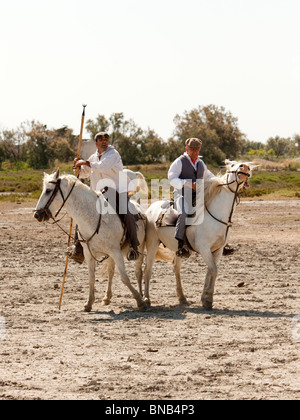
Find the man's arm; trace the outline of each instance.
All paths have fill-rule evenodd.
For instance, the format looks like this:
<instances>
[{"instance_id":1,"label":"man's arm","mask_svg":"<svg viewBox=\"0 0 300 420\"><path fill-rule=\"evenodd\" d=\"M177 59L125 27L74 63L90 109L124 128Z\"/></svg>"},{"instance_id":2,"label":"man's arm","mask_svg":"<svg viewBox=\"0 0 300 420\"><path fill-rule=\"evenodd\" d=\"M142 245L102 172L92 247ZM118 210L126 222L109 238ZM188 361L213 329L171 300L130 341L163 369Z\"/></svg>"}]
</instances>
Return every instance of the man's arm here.
<instances>
[{"instance_id":1,"label":"man's arm","mask_svg":"<svg viewBox=\"0 0 300 420\"><path fill-rule=\"evenodd\" d=\"M186 183L186 180L182 179L179 178L180 175L182 171L182 163L180 159L178 159L174 161L169 170L168 174L168 178L171 184L175 189L179 190L183 188Z\"/></svg>"},{"instance_id":2,"label":"man's arm","mask_svg":"<svg viewBox=\"0 0 300 420\"><path fill-rule=\"evenodd\" d=\"M87 161L80 159L76 158L75 160L74 158L74 165L76 169L79 168L80 168L80 178L84 179L89 177L91 172L91 165L89 161Z\"/></svg>"},{"instance_id":3,"label":"man's arm","mask_svg":"<svg viewBox=\"0 0 300 420\"><path fill-rule=\"evenodd\" d=\"M92 168L94 172L95 171L99 171L103 173L110 171L113 167L119 164L121 164L121 158L118 152L114 151L115 152L110 152L106 154L102 157L100 161L91 162L90 164L90 168Z\"/></svg>"}]
</instances>

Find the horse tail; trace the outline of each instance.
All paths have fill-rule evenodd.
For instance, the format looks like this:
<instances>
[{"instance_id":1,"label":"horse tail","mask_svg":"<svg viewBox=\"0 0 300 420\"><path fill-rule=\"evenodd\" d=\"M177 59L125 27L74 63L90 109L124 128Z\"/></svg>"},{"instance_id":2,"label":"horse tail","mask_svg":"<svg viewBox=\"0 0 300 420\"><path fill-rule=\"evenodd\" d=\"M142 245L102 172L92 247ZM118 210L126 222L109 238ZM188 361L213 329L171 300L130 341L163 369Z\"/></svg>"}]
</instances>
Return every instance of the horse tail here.
<instances>
[{"instance_id":1,"label":"horse tail","mask_svg":"<svg viewBox=\"0 0 300 420\"><path fill-rule=\"evenodd\" d=\"M161 244L160 247L159 247L155 257L155 260L167 262L173 262L174 258L174 253L173 253L166 248L164 248Z\"/></svg>"},{"instance_id":2,"label":"horse tail","mask_svg":"<svg viewBox=\"0 0 300 420\"><path fill-rule=\"evenodd\" d=\"M144 195L148 196L148 186L146 180L144 176L141 172L137 172L134 174L136 174L138 181L137 185L139 188L140 189L139 192Z\"/></svg>"}]
</instances>

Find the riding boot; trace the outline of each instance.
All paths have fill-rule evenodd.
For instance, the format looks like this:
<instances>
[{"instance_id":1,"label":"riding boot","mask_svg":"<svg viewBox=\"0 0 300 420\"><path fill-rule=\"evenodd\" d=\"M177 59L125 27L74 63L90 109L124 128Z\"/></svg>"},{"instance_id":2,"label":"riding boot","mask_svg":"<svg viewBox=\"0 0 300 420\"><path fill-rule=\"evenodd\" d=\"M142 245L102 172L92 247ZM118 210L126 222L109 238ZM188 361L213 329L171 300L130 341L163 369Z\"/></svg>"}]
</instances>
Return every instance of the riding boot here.
<instances>
[{"instance_id":1,"label":"riding boot","mask_svg":"<svg viewBox=\"0 0 300 420\"><path fill-rule=\"evenodd\" d=\"M140 243L138 239L137 232L137 228L135 218L135 216L130 213L130 211L128 211L128 212L124 217L124 223L127 229L129 239L130 243L130 247L127 256L128 261L136 261L139 257L138 246L139 248Z\"/></svg>"},{"instance_id":2,"label":"riding boot","mask_svg":"<svg viewBox=\"0 0 300 420\"><path fill-rule=\"evenodd\" d=\"M184 245L184 241L182 240L178 240L178 251L176 252L176 256L181 258L188 259L191 255L191 254L187 246Z\"/></svg>"},{"instance_id":3,"label":"riding boot","mask_svg":"<svg viewBox=\"0 0 300 420\"><path fill-rule=\"evenodd\" d=\"M229 245L228 244L224 247L223 252L223 256L225 256L232 255L235 251L235 249Z\"/></svg>"},{"instance_id":4,"label":"riding boot","mask_svg":"<svg viewBox=\"0 0 300 420\"><path fill-rule=\"evenodd\" d=\"M129 250L127 254L127 260L130 261L136 261L139 257L140 253L139 255L138 247L136 246L130 246Z\"/></svg>"},{"instance_id":5,"label":"riding boot","mask_svg":"<svg viewBox=\"0 0 300 420\"><path fill-rule=\"evenodd\" d=\"M85 258L83 252L83 248L78 238L78 234L76 229L75 237L73 245L69 247L65 253L69 256L69 258L75 261L80 264L82 264L83 263Z\"/></svg>"}]
</instances>

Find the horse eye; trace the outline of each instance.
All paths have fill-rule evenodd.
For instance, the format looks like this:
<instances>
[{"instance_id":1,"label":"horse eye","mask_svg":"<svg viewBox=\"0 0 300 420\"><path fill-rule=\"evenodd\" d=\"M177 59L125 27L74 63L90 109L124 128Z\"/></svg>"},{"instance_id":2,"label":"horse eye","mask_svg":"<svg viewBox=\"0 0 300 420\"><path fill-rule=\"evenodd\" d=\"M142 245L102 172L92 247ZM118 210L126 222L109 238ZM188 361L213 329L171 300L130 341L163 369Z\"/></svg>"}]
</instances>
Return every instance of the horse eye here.
<instances>
[{"instance_id":1,"label":"horse eye","mask_svg":"<svg viewBox=\"0 0 300 420\"><path fill-rule=\"evenodd\" d=\"M51 193L52 190L51 189L47 189L46 192L47 195Z\"/></svg>"}]
</instances>

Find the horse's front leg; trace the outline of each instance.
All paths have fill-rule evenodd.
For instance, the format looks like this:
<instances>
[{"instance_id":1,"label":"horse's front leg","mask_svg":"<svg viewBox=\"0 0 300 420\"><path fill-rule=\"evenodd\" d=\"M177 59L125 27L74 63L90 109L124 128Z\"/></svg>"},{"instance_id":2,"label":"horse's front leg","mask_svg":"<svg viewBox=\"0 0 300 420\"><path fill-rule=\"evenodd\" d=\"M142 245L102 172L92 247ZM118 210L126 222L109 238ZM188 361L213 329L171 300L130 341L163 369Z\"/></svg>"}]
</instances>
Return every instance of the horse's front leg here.
<instances>
[{"instance_id":1,"label":"horse's front leg","mask_svg":"<svg viewBox=\"0 0 300 420\"><path fill-rule=\"evenodd\" d=\"M94 304L95 300L95 274L96 262L95 260L88 251L86 252L85 253L86 257L86 261L88 265L89 281L90 290L89 291L89 298L87 303L84 307L85 312L91 312L93 304Z\"/></svg>"},{"instance_id":2,"label":"horse's front leg","mask_svg":"<svg viewBox=\"0 0 300 420\"><path fill-rule=\"evenodd\" d=\"M106 294L103 299L102 303L104 306L108 306L110 304L112 297L112 283L115 271L115 265L114 261L110 258L109 257L108 264L108 284Z\"/></svg>"},{"instance_id":3,"label":"horse's front leg","mask_svg":"<svg viewBox=\"0 0 300 420\"><path fill-rule=\"evenodd\" d=\"M223 248L213 253L213 254L209 251L201 253L208 267L208 271L206 276L204 288L202 296L202 302L204 309L211 310L213 306L213 301L215 286L215 282L217 277L218 271L217 264L223 252Z\"/></svg>"},{"instance_id":4,"label":"horse's front leg","mask_svg":"<svg viewBox=\"0 0 300 420\"><path fill-rule=\"evenodd\" d=\"M147 233L146 247L147 249L146 264L144 272L145 288L144 295L144 299L149 308L151 306L150 293L150 282L152 274L155 257L159 247L160 243L157 237L151 236L150 233L150 229Z\"/></svg>"}]
</instances>

